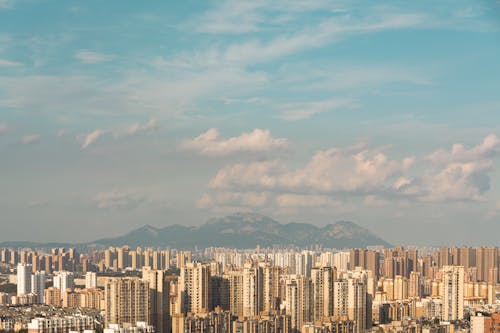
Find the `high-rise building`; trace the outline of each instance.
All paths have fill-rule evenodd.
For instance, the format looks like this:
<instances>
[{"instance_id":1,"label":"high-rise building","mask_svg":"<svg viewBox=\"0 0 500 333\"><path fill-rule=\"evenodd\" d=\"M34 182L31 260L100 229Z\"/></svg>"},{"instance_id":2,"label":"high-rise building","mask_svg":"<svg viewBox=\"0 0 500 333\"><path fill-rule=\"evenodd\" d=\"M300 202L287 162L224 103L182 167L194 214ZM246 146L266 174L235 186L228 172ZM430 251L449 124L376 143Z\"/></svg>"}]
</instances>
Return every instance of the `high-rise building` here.
<instances>
[{"instance_id":1,"label":"high-rise building","mask_svg":"<svg viewBox=\"0 0 500 333\"><path fill-rule=\"evenodd\" d=\"M496 278L498 275L498 268L491 268L489 271L489 275L487 287L488 289L488 297L487 295L488 301L487 299L488 304L494 304L496 301L496 286L497 288Z\"/></svg>"},{"instance_id":2,"label":"high-rise building","mask_svg":"<svg viewBox=\"0 0 500 333\"><path fill-rule=\"evenodd\" d=\"M290 315L291 319L291 326L292 330L300 330L305 323L312 320L312 304L313 300L311 279L301 275L289 275L286 281L286 314Z\"/></svg>"},{"instance_id":3,"label":"high-rise building","mask_svg":"<svg viewBox=\"0 0 500 333\"><path fill-rule=\"evenodd\" d=\"M351 249L350 252L349 265L349 269L354 270L355 267L359 267L361 263L363 260L363 250L357 249Z\"/></svg>"},{"instance_id":4,"label":"high-rise building","mask_svg":"<svg viewBox=\"0 0 500 333\"><path fill-rule=\"evenodd\" d=\"M59 289L63 294L68 288L71 292L74 288L74 276L72 272L65 271L61 271L56 274L53 279L53 286Z\"/></svg>"},{"instance_id":5,"label":"high-rise building","mask_svg":"<svg viewBox=\"0 0 500 333\"><path fill-rule=\"evenodd\" d=\"M364 333L367 328L367 323L368 319L367 312L367 292L366 283L362 278L358 277L348 278L348 315L349 319L355 321L355 333Z\"/></svg>"},{"instance_id":6,"label":"high-rise building","mask_svg":"<svg viewBox=\"0 0 500 333\"><path fill-rule=\"evenodd\" d=\"M85 288L88 289L93 289L97 287L97 274L94 272L87 272L85 276Z\"/></svg>"},{"instance_id":7,"label":"high-rise building","mask_svg":"<svg viewBox=\"0 0 500 333\"><path fill-rule=\"evenodd\" d=\"M314 256L314 252L310 251L302 251L301 253L297 253L295 256L295 273L298 274L311 278L311 270L313 266Z\"/></svg>"},{"instance_id":8,"label":"high-rise building","mask_svg":"<svg viewBox=\"0 0 500 333\"><path fill-rule=\"evenodd\" d=\"M45 304L50 305L57 306L61 306L62 300L62 295L61 291L57 288L53 287L50 287L45 290L44 295L44 300Z\"/></svg>"},{"instance_id":9,"label":"high-rise building","mask_svg":"<svg viewBox=\"0 0 500 333\"><path fill-rule=\"evenodd\" d=\"M372 251L367 251L366 256L366 263L364 268L367 270L372 271L374 279L378 279L380 275L380 255L378 252Z\"/></svg>"},{"instance_id":10,"label":"high-rise building","mask_svg":"<svg viewBox=\"0 0 500 333\"><path fill-rule=\"evenodd\" d=\"M118 269L123 269L129 266L129 248L126 246L123 247L121 247L117 248L117 261Z\"/></svg>"},{"instance_id":11,"label":"high-rise building","mask_svg":"<svg viewBox=\"0 0 500 333\"><path fill-rule=\"evenodd\" d=\"M149 323L150 319L150 297L149 282L137 278L109 278L105 284L105 322L107 327L110 324L121 324L128 323L145 322Z\"/></svg>"},{"instance_id":12,"label":"high-rise building","mask_svg":"<svg viewBox=\"0 0 500 333\"><path fill-rule=\"evenodd\" d=\"M447 266L449 266L451 263L450 257L449 248L445 247L441 247L439 251L439 263L440 267Z\"/></svg>"},{"instance_id":13,"label":"high-rise building","mask_svg":"<svg viewBox=\"0 0 500 333\"><path fill-rule=\"evenodd\" d=\"M259 268L261 272L260 274L262 277L262 284L260 289L262 293L262 306L261 310L267 313L273 312L276 308L274 302L273 286L274 284L274 271L272 266L270 262L266 261L259 263Z\"/></svg>"},{"instance_id":14,"label":"high-rise building","mask_svg":"<svg viewBox=\"0 0 500 333\"><path fill-rule=\"evenodd\" d=\"M476 261L475 263L476 256L475 249L468 247L464 247L460 248L460 265L464 266L464 269L467 270L471 267L475 267L476 265Z\"/></svg>"},{"instance_id":15,"label":"high-rise building","mask_svg":"<svg viewBox=\"0 0 500 333\"><path fill-rule=\"evenodd\" d=\"M250 259L248 259L243 266L243 316L249 317L252 316L257 316L264 308L264 288L268 292L272 291L270 285L271 281L264 281L264 270L265 264L256 264ZM270 295L267 295L267 300L270 300ZM263 286L267 283L267 287Z\"/></svg>"},{"instance_id":16,"label":"high-rise building","mask_svg":"<svg viewBox=\"0 0 500 333\"><path fill-rule=\"evenodd\" d=\"M84 308L86 308L103 309L104 293L105 292L100 289L84 289L79 292L80 296L80 306Z\"/></svg>"},{"instance_id":17,"label":"high-rise building","mask_svg":"<svg viewBox=\"0 0 500 333\"><path fill-rule=\"evenodd\" d=\"M422 296L422 282L421 273L419 272L414 272L414 271L410 273L410 276L408 288L408 296L410 297L417 298Z\"/></svg>"},{"instance_id":18,"label":"high-rise building","mask_svg":"<svg viewBox=\"0 0 500 333\"><path fill-rule=\"evenodd\" d=\"M333 266L337 268L338 271L347 271L348 267L350 264L350 253L348 252L338 252L333 255Z\"/></svg>"},{"instance_id":19,"label":"high-rise building","mask_svg":"<svg viewBox=\"0 0 500 333\"><path fill-rule=\"evenodd\" d=\"M191 251L177 251L176 256L176 267L180 269L181 269L188 263L192 262L192 255Z\"/></svg>"},{"instance_id":20,"label":"high-rise building","mask_svg":"<svg viewBox=\"0 0 500 333\"><path fill-rule=\"evenodd\" d=\"M17 296L21 296L24 295L31 293L32 289L31 284L31 279L32 265L28 264L19 263L17 266Z\"/></svg>"},{"instance_id":21,"label":"high-rise building","mask_svg":"<svg viewBox=\"0 0 500 333\"><path fill-rule=\"evenodd\" d=\"M43 271L40 272L38 271L31 275L31 292L35 294L37 298L37 303L44 303L45 278L45 272Z\"/></svg>"},{"instance_id":22,"label":"high-rise building","mask_svg":"<svg viewBox=\"0 0 500 333\"><path fill-rule=\"evenodd\" d=\"M333 309L334 316L337 320L347 318L348 314L348 281L344 279L341 279L334 282L334 311Z\"/></svg>"},{"instance_id":23,"label":"high-rise building","mask_svg":"<svg viewBox=\"0 0 500 333\"><path fill-rule=\"evenodd\" d=\"M243 315L243 271L229 271L225 276L229 281L229 308L231 312L236 315Z\"/></svg>"},{"instance_id":24,"label":"high-rise building","mask_svg":"<svg viewBox=\"0 0 500 333\"><path fill-rule=\"evenodd\" d=\"M440 294L442 298L443 308L442 315L442 319L448 321L464 319L464 266L443 266L442 271L442 281Z\"/></svg>"},{"instance_id":25,"label":"high-rise building","mask_svg":"<svg viewBox=\"0 0 500 333\"><path fill-rule=\"evenodd\" d=\"M181 270L179 281L179 286L181 306L182 312L185 313L189 312L196 313L209 310L209 296L210 266L206 264L194 262L187 262Z\"/></svg>"},{"instance_id":26,"label":"high-rise building","mask_svg":"<svg viewBox=\"0 0 500 333\"><path fill-rule=\"evenodd\" d=\"M150 318L149 323L155 327L155 333L165 333L170 332L169 307L170 280L167 277L164 271L151 269L148 267L144 267L142 271L142 280L147 281L149 285L149 289L150 293L149 297L150 303Z\"/></svg>"},{"instance_id":27,"label":"high-rise building","mask_svg":"<svg viewBox=\"0 0 500 333\"><path fill-rule=\"evenodd\" d=\"M413 272L420 272L420 268L418 264L418 250L413 248L412 249L408 249L408 266L407 271L408 275L407 276Z\"/></svg>"},{"instance_id":28,"label":"high-rise building","mask_svg":"<svg viewBox=\"0 0 500 333\"><path fill-rule=\"evenodd\" d=\"M114 248L108 248L110 249L106 249L104 255L104 264L107 269L108 267L108 269L113 267L113 262L115 258L116 260L116 252Z\"/></svg>"},{"instance_id":29,"label":"high-rise building","mask_svg":"<svg viewBox=\"0 0 500 333\"><path fill-rule=\"evenodd\" d=\"M130 267L134 270L138 269L141 266L139 265L138 264L138 254L137 252L132 250L132 251L129 252L129 259Z\"/></svg>"},{"instance_id":30,"label":"high-rise building","mask_svg":"<svg viewBox=\"0 0 500 333\"><path fill-rule=\"evenodd\" d=\"M394 299L397 300L403 300L407 299L408 295L408 282L406 278L400 275L396 275L394 279Z\"/></svg>"},{"instance_id":31,"label":"high-rise building","mask_svg":"<svg viewBox=\"0 0 500 333\"><path fill-rule=\"evenodd\" d=\"M334 275L334 269L331 267L316 267L311 270L311 275L313 290L313 317L317 322L323 318L331 317L333 314L333 286L335 278Z\"/></svg>"}]
</instances>

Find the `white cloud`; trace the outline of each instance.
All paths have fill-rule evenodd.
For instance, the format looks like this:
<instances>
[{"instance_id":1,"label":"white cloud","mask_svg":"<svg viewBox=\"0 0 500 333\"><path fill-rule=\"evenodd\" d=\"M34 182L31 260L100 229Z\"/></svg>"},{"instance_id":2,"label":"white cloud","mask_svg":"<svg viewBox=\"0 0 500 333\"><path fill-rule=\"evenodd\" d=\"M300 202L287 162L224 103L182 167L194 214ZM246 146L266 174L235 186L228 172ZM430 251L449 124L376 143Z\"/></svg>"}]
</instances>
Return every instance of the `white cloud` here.
<instances>
[{"instance_id":1,"label":"white cloud","mask_svg":"<svg viewBox=\"0 0 500 333\"><path fill-rule=\"evenodd\" d=\"M75 53L74 58L85 64L95 64L105 62L112 60L115 56L110 55L87 50L82 50Z\"/></svg>"},{"instance_id":2,"label":"white cloud","mask_svg":"<svg viewBox=\"0 0 500 333\"><path fill-rule=\"evenodd\" d=\"M492 162L484 161L480 162L450 163L437 173L431 176L424 177L425 187L428 193L423 199L433 201L445 201L449 200L453 201L470 200L476 201L480 200L484 200L483 194L490 189L490 180L489 173L492 169Z\"/></svg>"},{"instance_id":3,"label":"white cloud","mask_svg":"<svg viewBox=\"0 0 500 333\"><path fill-rule=\"evenodd\" d=\"M288 140L283 138L273 138L269 130L255 129L251 132L247 133L243 133L239 136L226 139L219 139L219 133L217 129L212 128L196 137L181 144L180 149L197 152L203 155L216 156L227 155L240 152L268 152L268 151L284 149L288 147Z\"/></svg>"},{"instance_id":4,"label":"white cloud","mask_svg":"<svg viewBox=\"0 0 500 333\"><path fill-rule=\"evenodd\" d=\"M319 101L313 102L295 103L291 103L285 104L280 106L281 112L279 118L290 121L295 121L309 118L321 113L322 113L337 109L343 109L352 108L356 106L351 100L343 99L332 99L330 100Z\"/></svg>"},{"instance_id":5,"label":"white cloud","mask_svg":"<svg viewBox=\"0 0 500 333\"><path fill-rule=\"evenodd\" d=\"M188 25L196 31L201 33L228 34L242 34L253 33L265 30L269 30L286 24L288 28L294 27L296 23L300 24L300 21L304 14L315 12L320 12L336 19L340 20L346 17L349 10L355 10L353 2L314 0L316 1L299 1L295 2L285 1L275 1L271 2L267 1L257 0L249 2L245 1L232 0L218 2L216 6L199 16L194 17ZM374 7L363 8L372 14L377 12Z\"/></svg>"},{"instance_id":6,"label":"white cloud","mask_svg":"<svg viewBox=\"0 0 500 333\"><path fill-rule=\"evenodd\" d=\"M492 172L494 164L494 158L500 154L500 139L494 134L490 134L484 138L482 142L475 146L468 148L459 143L453 144L450 150L439 149L427 156L426 159L435 165L434 171L429 174L421 178L426 192L424 199L434 201L451 200L455 201L464 200L485 200L484 195L490 188L490 173Z\"/></svg>"},{"instance_id":7,"label":"white cloud","mask_svg":"<svg viewBox=\"0 0 500 333\"><path fill-rule=\"evenodd\" d=\"M478 145L468 149L456 143L450 151L440 150L424 158L418 160L414 157L391 159L381 149L369 149L363 145L346 148L332 148L319 151L302 167L292 167L284 160L262 161L229 165L221 168L209 182L209 198L217 197L219 199L208 202L213 205L222 204L227 195L216 196L221 193L268 193L267 207L289 208L332 207L353 199L365 206L384 206L395 203L404 204L411 202L431 203L484 201L491 186L490 175L494 166L494 157L499 156L499 139L494 135L489 135ZM243 202L238 202L238 206L242 206Z\"/></svg>"},{"instance_id":8,"label":"white cloud","mask_svg":"<svg viewBox=\"0 0 500 333\"><path fill-rule=\"evenodd\" d=\"M471 148L467 148L462 144L454 144L450 151L442 150L437 150L428 156L429 160L436 163L445 164L455 162L471 162L479 160L489 159L499 154L500 152L500 139L494 134L490 134L483 139L482 143Z\"/></svg>"},{"instance_id":9,"label":"white cloud","mask_svg":"<svg viewBox=\"0 0 500 333\"><path fill-rule=\"evenodd\" d=\"M209 187L213 189L225 189L238 188L246 190L256 188L268 190L277 187L278 181L278 175L286 170L286 168L284 164L278 161L261 161L263 162L241 163L224 167L218 171L216 175L209 183Z\"/></svg>"},{"instance_id":10,"label":"white cloud","mask_svg":"<svg viewBox=\"0 0 500 333\"><path fill-rule=\"evenodd\" d=\"M138 205L145 200L145 196L139 193L131 192L123 191L123 192L114 190L116 191L105 192L101 192L97 194L92 198L97 207L101 209L124 208L132 208Z\"/></svg>"},{"instance_id":11,"label":"white cloud","mask_svg":"<svg viewBox=\"0 0 500 333\"><path fill-rule=\"evenodd\" d=\"M218 48L213 47L201 52L197 52L193 54L181 54L166 62L171 64L180 63L183 67L234 66L244 66L268 62L291 54L324 46L340 40L350 35L363 34L381 31L423 26L427 19L424 14L416 13L385 13L374 12L360 20L348 15L337 16L326 19L305 28L297 29L291 33L276 36L268 40L252 39Z\"/></svg>"},{"instance_id":12,"label":"white cloud","mask_svg":"<svg viewBox=\"0 0 500 333\"><path fill-rule=\"evenodd\" d=\"M21 142L24 144L32 144L37 143L40 141L41 137L39 134L29 134L31 135L26 135L21 138Z\"/></svg>"},{"instance_id":13,"label":"white cloud","mask_svg":"<svg viewBox=\"0 0 500 333\"><path fill-rule=\"evenodd\" d=\"M92 144L100 137L105 133L103 130L98 129L89 133L84 136L81 144L81 148L82 150L85 149Z\"/></svg>"},{"instance_id":14,"label":"white cloud","mask_svg":"<svg viewBox=\"0 0 500 333\"><path fill-rule=\"evenodd\" d=\"M153 118L148 121L148 122L144 124L136 123L132 125L126 129L126 134L129 135L133 135L145 132L148 132L153 131L158 129L158 121Z\"/></svg>"},{"instance_id":15,"label":"white cloud","mask_svg":"<svg viewBox=\"0 0 500 333\"><path fill-rule=\"evenodd\" d=\"M156 118L160 116L178 117L188 110L193 110L193 106L204 98L211 98L215 95L237 94L242 91L250 92L257 86L267 83L267 75L260 72L249 72L236 68L213 69L191 72L173 72L169 69L157 70L153 73L125 75L124 79L111 83L107 80L89 76L62 75L58 76L44 76L0 77L0 90L4 93L0 97L0 107L23 109L30 109L35 108L41 112L54 113L62 112L76 117L80 114L90 115L137 114L148 114ZM68 114L68 110L72 110L72 114Z\"/></svg>"},{"instance_id":16,"label":"white cloud","mask_svg":"<svg viewBox=\"0 0 500 333\"><path fill-rule=\"evenodd\" d=\"M22 63L17 62L5 59L0 59L0 67L17 67L22 66ZM1 9L1 4L0 7Z\"/></svg>"},{"instance_id":17,"label":"white cloud","mask_svg":"<svg viewBox=\"0 0 500 333\"><path fill-rule=\"evenodd\" d=\"M229 1L220 1L212 8L202 14L193 18L188 24L188 26L198 32L204 33L223 34L243 34L261 31L267 27L292 20L294 16L293 14L298 12L302 13L306 11L320 8L324 10L328 9L327 4L331 5L331 3L323 1L291 2L275 1L271 2L259 0L250 1L244 1L233 0Z\"/></svg>"},{"instance_id":18,"label":"white cloud","mask_svg":"<svg viewBox=\"0 0 500 333\"><path fill-rule=\"evenodd\" d=\"M222 168L210 182L210 188L231 188L250 187L288 191L320 193L334 193L338 192L351 193L366 193L387 191L389 187L387 181L407 170L412 165L412 158L407 158L400 161L391 160L382 152L356 148L342 149L332 148L317 152L303 168L291 170L281 162L275 161L258 162L246 164L238 164Z\"/></svg>"}]
</instances>

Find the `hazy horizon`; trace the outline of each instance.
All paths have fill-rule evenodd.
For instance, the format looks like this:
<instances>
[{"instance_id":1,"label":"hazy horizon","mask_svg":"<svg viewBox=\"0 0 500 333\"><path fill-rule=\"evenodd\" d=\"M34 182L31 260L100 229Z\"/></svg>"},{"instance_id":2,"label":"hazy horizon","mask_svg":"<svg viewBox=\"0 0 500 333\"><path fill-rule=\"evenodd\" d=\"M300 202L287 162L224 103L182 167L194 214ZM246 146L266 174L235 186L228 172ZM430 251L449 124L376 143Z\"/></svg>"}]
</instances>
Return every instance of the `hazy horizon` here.
<instances>
[{"instance_id":1,"label":"hazy horizon","mask_svg":"<svg viewBox=\"0 0 500 333\"><path fill-rule=\"evenodd\" d=\"M0 217L0 241L81 242L121 235L140 226L200 225L210 218L241 212L258 212L282 223L301 222L322 225L342 220L358 223L394 245L498 245L500 226L500 3L483 1L417 2L322 1L292 2L240 1L159 3L86 1L0 0Z\"/></svg>"},{"instance_id":2,"label":"hazy horizon","mask_svg":"<svg viewBox=\"0 0 500 333\"><path fill-rule=\"evenodd\" d=\"M497 246L496 238L494 236L491 241L486 241L482 240L477 242L468 240L464 242L452 239L440 239L428 241L419 240L413 243L403 242L389 234L382 235L375 230L370 229L370 225L364 225L351 221L345 221L354 223L359 226L366 228L373 234L390 243L394 246L414 247L412 246L421 247L459 246ZM144 227L151 227L160 229L179 224L180 223L173 223L153 225L147 223L129 230L118 230L116 233L107 235L101 234L97 237L86 239L76 239L72 241L71 238L62 241L57 238L51 240L41 241L39 239L27 240L29 242L40 242L41 244L58 243L65 243L75 245L77 245L89 243L103 239L112 239L126 235ZM270 216L264 215L254 212L235 212L234 214L227 215L232 216L242 214L255 214L270 218L281 224L296 223L302 223L314 225L305 221L296 220L286 221L277 220ZM226 216L220 216L216 217L212 217L199 223L189 224L185 224L188 226L198 227L214 219L221 219ZM345 220L321 223L323 224L315 225L320 228L330 224L334 224L338 222L344 222ZM3 242L22 242L23 240L10 239L8 240L0 240L0 244ZM442 229L437 233L444 232ZM130 245L125 243L124 243L121 245Z\"/></svg>"}]
</instances>

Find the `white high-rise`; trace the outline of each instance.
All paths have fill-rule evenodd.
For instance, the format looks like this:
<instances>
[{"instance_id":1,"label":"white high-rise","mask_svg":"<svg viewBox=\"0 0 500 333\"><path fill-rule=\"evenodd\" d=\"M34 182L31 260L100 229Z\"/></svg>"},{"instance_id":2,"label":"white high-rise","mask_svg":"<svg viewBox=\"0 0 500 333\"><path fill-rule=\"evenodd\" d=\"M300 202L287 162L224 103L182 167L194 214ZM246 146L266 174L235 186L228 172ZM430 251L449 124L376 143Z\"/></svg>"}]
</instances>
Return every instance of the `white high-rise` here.
<instances>
[{"instance_id":1,"label":"white high-rise","mask_svg":"<svg viewBox=\"0 0 500 333\"><path fill-rule=\"evenodd\" d=\"M65 271L61 271L55 276L54 277L53 283L54 287L60 289L61 293L67 290L68 289L73 290L74 286L74 277L72 272Z\"/></svg>"},{"instance_id":2,"label":"white high-rise","mask_svg":"<svg viewBox=\"0 0 500 333\"><path fill-rule=\"evenodd\" d=\"M97 274L94 272L87 272L85 278L85 288L88 289L95 289L97 286Z\"/></svg>"},{"instance_id":3,"label":"white high-rise","mask_svg":"<svg viewBox=\"0 0 500 333\"><path fill-rule=\"evenodd\" d=\"M300 253L295 254L295 274L299 274L303 276L310 277L311 277L311 270L313 266L313 263L315 259L314 254L314 252L305 250Z\"/></svg>"},{"instance_id":4,"label":"white high-rise","mask_svg":"<svg viewBox=\"0 0 500 333\"><path fill-rule=\"evenodd\" d=\"M19 296L31 293L32 289L31 284L31 279L32 265L28 264L23 264L19 263L17 267L17 295Z\"/></svg>"},{"instance_id":5,"label":"white high-rise","mask_svg":"<svg viewBox=\"0 0 500 333\"><path fill-rule=\"evenodd\" d=\"M37 295L37 303L44 303L45 278L45 273L46 272L42 271L40 272L38 271L31 275L31 292Z\"/></svg>"}]
</instances>

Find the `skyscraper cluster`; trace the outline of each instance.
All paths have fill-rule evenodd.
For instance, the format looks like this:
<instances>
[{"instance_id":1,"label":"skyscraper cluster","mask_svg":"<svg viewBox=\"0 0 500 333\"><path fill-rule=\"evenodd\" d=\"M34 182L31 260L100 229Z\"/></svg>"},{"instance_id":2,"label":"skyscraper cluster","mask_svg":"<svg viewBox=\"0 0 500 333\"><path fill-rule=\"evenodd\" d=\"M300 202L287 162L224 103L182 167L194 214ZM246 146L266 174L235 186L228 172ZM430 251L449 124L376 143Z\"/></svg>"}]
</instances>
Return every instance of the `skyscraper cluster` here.
<instances>
[{"instance_id":1,"label":"skyscraper cluster","mask_svg":"<svg viewBox=\"0 0 500 333\"><path fill-rule=\"evenodd\" d=\"M307 250L290 248L241 250L221 248L209 248L199 251L137 249L133 251L125 246L82 254L73 260L77 269L57 271L52 266L49 275L42 271L34 271L31 263L17 263L17 294L12 296L15 304L42 303L64 307L100 309L104 312L104 325L114 329L126 327L153 327L158 333L219 332L331 332L360 333L376 330L396 330L422 327L437 320L441 325L466 321L477 312L490 313L500 310L498 281L499 248L454 248L422 249L397 247L390 249L375 248L340 251L327 249ZM11 257L22 258L4 248L2 258L5 264L11 264ZM23 250L24 259L46 256L33 251ZM51 280L52 286L45 288L46 280ZM84 267L95 270L83 272Z\"/></svg>"}]
</instances>

